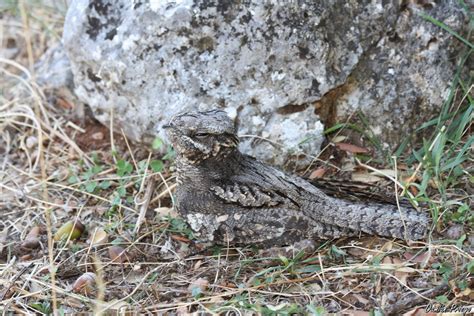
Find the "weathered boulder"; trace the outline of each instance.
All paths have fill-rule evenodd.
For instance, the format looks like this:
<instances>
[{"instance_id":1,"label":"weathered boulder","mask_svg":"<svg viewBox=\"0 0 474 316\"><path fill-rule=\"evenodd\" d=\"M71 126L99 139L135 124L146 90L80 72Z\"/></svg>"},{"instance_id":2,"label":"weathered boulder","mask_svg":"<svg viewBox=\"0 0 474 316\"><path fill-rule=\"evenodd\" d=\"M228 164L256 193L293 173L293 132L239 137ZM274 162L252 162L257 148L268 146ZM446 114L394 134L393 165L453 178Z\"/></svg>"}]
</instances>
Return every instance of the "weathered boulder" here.
<instances>
[{"instance_id":1,"label":"weathered boulder","mask_svg":"<svg viewBox=\"0 0 474 316\"><path fill-rule=\"evenodd\" d=\"M74 80L69 59L66 54L62 44L58 44L57 46L53 46L46 51L41 57L41 58L35 65L35 71L37 74L37 83L42 86L52 89L58 89L65 88L74 89Z\"/></svg>"},{"instance_id":2,"label":"weathered boulder","mask_svg":"<svg viewBox=\"0 0 474 316\"><path fill-rule=\"evenodd\" d=\"M370 120L380 138L393 144L415 127L413 121L428 118L440 108L455 69L455 43L446 32L422 19L417 12L422 11L443 21L454 30L460 30L464 23L464 16L456 1L445 1L435 6L418 7L414 4L400 6L398 1L300 1L293 3L274 1L232 1L186 0L182 1L74 0L71 4L65 22L63 41L74 74L75 92L82 101L90 105L97 119L107 124L113 114L114 126L120 126L133 140L148 141L157 135L165 136L160 126L178 112L193 108L223 108L238 121L240 134L244 135L243 150L265 160L282 165L290 154L302 152L312 155L317 153L321 144L323 128L316 107L327 124L348 116L356 109L361 109ZM285 149L284 154L275 155L274 144Z\"/></svg>"}]
</instances>

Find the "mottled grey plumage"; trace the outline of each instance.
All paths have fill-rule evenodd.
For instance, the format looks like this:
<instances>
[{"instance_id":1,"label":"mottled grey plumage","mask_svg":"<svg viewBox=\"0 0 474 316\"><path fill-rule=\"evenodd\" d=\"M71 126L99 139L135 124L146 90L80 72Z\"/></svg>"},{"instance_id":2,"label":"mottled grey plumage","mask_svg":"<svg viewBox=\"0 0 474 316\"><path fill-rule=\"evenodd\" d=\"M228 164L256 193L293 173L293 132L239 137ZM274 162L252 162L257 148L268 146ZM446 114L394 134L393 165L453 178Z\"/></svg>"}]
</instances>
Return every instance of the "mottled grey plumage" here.
<instances>
[{"instance_id":1,"label":"mottled grey plumage","mask_svg":"<svg viewBox=\"0 0 474 316\"><path fill-rule=\"evenodd\" d=\"M177 154L176 158L178 185L176 194L177 210L186 219L201 241L210 241L220 244L288 245L304 239L321 239L360 235L362 233L415 240L423 238L427 231L429 221L426 215L410 208L376 203L355 203L328 196L310 183L298 177L287 174L238 151L238 140L233 122L224 111L213 110L204 112L191 112L178 115L165 127Z\"/></svg>"}]
</instances>

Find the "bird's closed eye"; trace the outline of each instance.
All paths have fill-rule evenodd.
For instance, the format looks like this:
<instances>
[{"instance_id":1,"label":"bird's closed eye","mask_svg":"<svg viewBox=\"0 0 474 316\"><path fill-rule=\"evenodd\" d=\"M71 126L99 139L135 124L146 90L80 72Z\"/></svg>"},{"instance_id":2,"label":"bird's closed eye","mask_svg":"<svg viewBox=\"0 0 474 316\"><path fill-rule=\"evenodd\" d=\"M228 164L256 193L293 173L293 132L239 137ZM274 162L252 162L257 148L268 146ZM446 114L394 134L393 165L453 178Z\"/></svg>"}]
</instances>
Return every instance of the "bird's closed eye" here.
<instances>
[{"instance_id":1,"label":"bird's closed eye","mask_svg":"<svg viewBox=\"0 0 474 316\"><path fill-rule=\"evenodd\" d=\"M194 136L196 137L203 138L201 137L206 137L210 135L209 133L201 132L197 132L199 133L195 133Z\"/></svg>"}]
</instances>

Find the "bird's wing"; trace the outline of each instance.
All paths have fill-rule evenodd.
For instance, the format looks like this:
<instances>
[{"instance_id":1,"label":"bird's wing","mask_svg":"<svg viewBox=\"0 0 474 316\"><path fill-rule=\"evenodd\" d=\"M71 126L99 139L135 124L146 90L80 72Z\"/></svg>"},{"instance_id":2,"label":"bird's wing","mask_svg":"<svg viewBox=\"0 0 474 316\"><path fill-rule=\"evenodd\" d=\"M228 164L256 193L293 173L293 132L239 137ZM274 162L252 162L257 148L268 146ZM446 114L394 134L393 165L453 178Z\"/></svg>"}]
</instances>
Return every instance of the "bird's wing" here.
<instances>
[{"instance_id":1,"label":"bird's wing","mask_svg":"<svg viewBox=\"0 0 474 316\"><path fill-rule=\"evenodd\" d=\"M275 189L265 188L257 184L249 182L250 183L235 183L211 186L211 190L215 195L226 203L236 204L243 207L264 207L268 208L286 206L286 207L297 206L296 202L294 201L279 190Z\"/></svg>"},{"instance_id":2,"label":"bird's wing","mask_svg":"<svg viewBox=\"0 0 474 316\"><path fill-rule=\"evenodd\" d=\"M231 175L217 182L211 187L211 191L219 198L227 203L233 203L243 207L260 207L275 208L300 209L300 195L298 191L305 191L304 186L315 188L312 185L301 179L296 178L286 174L279 170L264 164L247 155L243 155L236 172Z\"/></svg>"},{"instance_id":3,"label":"bird's wing","mask_svg":"<svg viewBox=\"0 0 474 316\"><path fill-rule=\"evenodd\" d=\"M359 203L362 202L368 202L397 205L397 200L394 193L393 187L376 185L362 182L333 179L327 179L324 178L320 179L316 179L308 181L329 196ZM403 197L399 197L398 205L410 208L413 206L408 199Z\"/></svg>"}]
</instances>

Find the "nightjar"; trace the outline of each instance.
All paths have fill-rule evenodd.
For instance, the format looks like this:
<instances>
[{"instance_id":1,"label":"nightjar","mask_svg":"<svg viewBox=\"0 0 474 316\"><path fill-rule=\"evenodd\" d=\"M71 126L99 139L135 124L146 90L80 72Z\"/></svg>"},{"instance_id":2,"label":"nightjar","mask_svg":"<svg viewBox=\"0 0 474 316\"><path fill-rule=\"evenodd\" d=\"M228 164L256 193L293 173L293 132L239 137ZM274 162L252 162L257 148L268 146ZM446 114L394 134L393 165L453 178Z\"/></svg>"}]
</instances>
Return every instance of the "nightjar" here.
<instances>
[{"instance_id":1,"label":"nightjar","mask_svg":"<svg viewBox=\"0 0 474 316\"><path fill-rule=\"evenodd\" d=\"M325 239L370 234L409 240L416 240L424 238L429 227L429 220L426 214L405 206L398 207L393 205L376 202L354 202L329 196L312 184L299 177L285 173L240 152L238 148L239 141L233 121L221 109L202 112L189 112L177 115L164 127L177 155L176 159L177 175L176 206L178 211L190 225L199 241L226 244L271 246L288 245L304 240Z\"/></svg>"}]
</instances>

